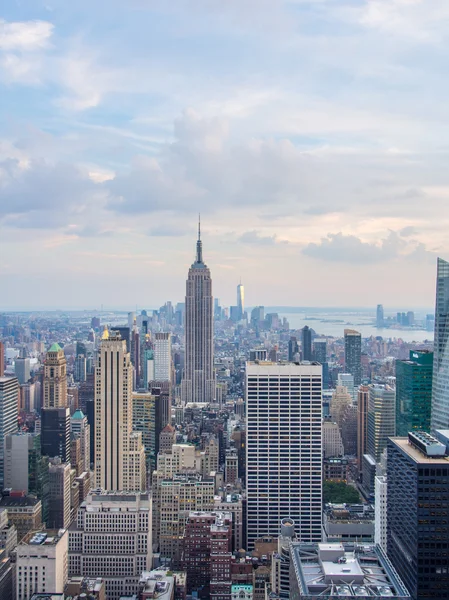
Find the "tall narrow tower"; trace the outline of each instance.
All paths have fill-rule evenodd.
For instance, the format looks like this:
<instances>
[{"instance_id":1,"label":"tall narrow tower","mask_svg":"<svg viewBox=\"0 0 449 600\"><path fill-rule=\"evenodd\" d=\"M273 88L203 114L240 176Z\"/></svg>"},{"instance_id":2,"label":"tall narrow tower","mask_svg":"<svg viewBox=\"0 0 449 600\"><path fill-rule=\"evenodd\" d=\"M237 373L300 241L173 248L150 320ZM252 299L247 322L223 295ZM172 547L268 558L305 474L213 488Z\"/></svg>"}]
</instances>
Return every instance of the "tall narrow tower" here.
<instances>
[{"instance_id":1,"label":"tall narrow tower","mask_svg":"<svg viewBox=\"0 0 449 600\"><path fill-rule=\"evenodd\" d=\"M438 257L437 264L436 298L435 313L434 350L431 417L431 427L432 431L449 428L449 396L447 392L449 384L449 262Z\"/></svg>"},{"instance_id":2,"label":"tall narrow tower","mask_svg":"<svg viewBox=\"0 0 449 600\"><path fill-rule=\"evenodd\" d=\"M237 287L237 302L238 320L242 320L244 313L244 287L241 281Z\"/></svg>"},{"instance_id":3,"label":"tall narrow tower","mask_svg":"<svg viewBox=\"0 0 449 600\"><path fill-rule=\"evenodd\" d=\"M182 399L186 402L213 402L215 397L215 377L213 363L213 310L212 281L209 269L203 261L202 252L202 246L199 223L198 230L198 238L196 248L196 260L190 267L186 284L185 313L185 367L181 390Z\"/></svg>"},{"instance_id":4,"label":"tall narrow tower","mask_svg":"<svg viewBox=\"0 0 449 600\"><path fill-rule=\"evenodd\" d=\"M50 348L47 353L44 365L44 381L43 379L44 392L43 407L48 408L67 407L67 375L66 360L64 352L58 344L54 343Z\"/></svg>"},{"instance_id":5,"label":"tall narrow tower","mask_svg":"<svg viewBox=\"0 0 449 600\"><path fill-rule=\"evenodd\" d=\"M133 370L129 354L126 350L126 343L117 332L104 330L95 375L95 482L97 487L110 491L137 491L145 489L145 457L141 432L132 432L132 404Z\"/></svg>"}]
</instances>

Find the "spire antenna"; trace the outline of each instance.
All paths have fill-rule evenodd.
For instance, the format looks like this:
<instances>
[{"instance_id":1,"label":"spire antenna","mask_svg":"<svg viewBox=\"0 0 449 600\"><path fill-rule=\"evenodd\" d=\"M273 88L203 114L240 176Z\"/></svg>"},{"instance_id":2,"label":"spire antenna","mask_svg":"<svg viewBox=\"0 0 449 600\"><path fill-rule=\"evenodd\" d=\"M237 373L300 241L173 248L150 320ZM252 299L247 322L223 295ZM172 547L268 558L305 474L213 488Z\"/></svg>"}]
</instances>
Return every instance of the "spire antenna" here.
<instances>
[{"instance_id":1,"label":"spire antenna","mask_svg":"<svg viewBox=\"0 0 449 600\"><path fill-rule=\"evenodd\" d=\"M201 227L200 214L199 212L198 219L198 241L202 240L201 239Z\"/></svg>"},{"instance_id":2,"label":"spire antenna","mask_svg":"<svg viewBox=\"0 0 449 600\"><path fill-rule=\"evenodd\" d=\"M200 215L199 213L198 220L198 238L196 248L196 263L203 263L202 252L201 231Z\"/></svg>"}]
</instances>

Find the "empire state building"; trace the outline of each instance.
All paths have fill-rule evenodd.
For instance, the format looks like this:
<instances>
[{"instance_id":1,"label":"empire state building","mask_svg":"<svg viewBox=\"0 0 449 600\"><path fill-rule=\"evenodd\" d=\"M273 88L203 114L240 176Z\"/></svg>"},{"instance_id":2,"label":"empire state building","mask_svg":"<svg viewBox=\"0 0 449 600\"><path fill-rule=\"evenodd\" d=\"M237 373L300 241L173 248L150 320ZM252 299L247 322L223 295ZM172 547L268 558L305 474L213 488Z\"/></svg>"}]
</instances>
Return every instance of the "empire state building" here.
<instances>
[{"instance_id":1,"label":"empire state building","mask_svg":"<svg viewBox=\"0 0 449 600\"><path fill-rule=\"evenodd\" d=\"M198 231L198 239L196 247L196 260L190 267L186 284L185 311L185 364L184 375L181 386L181 397L184 402L214 402L215 396L215 380L213 350L213 308L212 285L210 270L203 261L202 252L202 246L199 224Z\"/></svg>"}]
</instances>

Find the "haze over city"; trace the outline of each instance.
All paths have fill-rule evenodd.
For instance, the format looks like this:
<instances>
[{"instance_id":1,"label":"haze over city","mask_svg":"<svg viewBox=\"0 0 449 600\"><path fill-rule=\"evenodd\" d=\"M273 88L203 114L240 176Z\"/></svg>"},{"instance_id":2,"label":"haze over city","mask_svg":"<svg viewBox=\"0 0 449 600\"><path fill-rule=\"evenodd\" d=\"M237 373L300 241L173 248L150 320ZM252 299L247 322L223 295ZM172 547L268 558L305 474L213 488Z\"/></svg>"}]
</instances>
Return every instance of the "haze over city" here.
<instances>
[{"instance_id":1,"label":"haze over city","mask_svg":"<svg viewBox=\"0 0 449 600\"><path fill-rule=\"evenodd\" d=\"M214 276L214 295L229 305L240 277L245 284L247 305L328 306L434 306L436 255L448 256L446 199L448 189L447 152L447 31L449 7L441 0L338 0L244 0L225 2L179 1L75 2L27 0L4 3L0 24L0 177L1 273L8 285L0 300L2 309L160 306L167 298L182 300L186 268L192 263L197 214L201 211L207 262Z\"/></svg>"}]
</instances>

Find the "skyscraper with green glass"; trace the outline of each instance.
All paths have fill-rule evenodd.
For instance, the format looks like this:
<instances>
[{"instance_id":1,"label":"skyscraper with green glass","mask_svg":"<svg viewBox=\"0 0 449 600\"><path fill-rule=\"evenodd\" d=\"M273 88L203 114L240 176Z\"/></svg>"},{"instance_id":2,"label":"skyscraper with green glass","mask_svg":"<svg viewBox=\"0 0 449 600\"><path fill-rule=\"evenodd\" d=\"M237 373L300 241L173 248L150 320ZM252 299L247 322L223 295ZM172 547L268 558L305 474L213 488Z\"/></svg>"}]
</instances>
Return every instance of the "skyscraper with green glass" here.
<instances>
[{"instance_id":1,"label":"skyscraper with green glass","mask_svg":"<svg viewBox=\"0 0 449 600\"><path fill-rule=\"evenodd\" d=\"M433 352L412 350L408 360L396 360L396 435L400 437L406 437L410 431L419 430L430 431L431 412L432 390Z\"/></svg>"}]
</instances>

